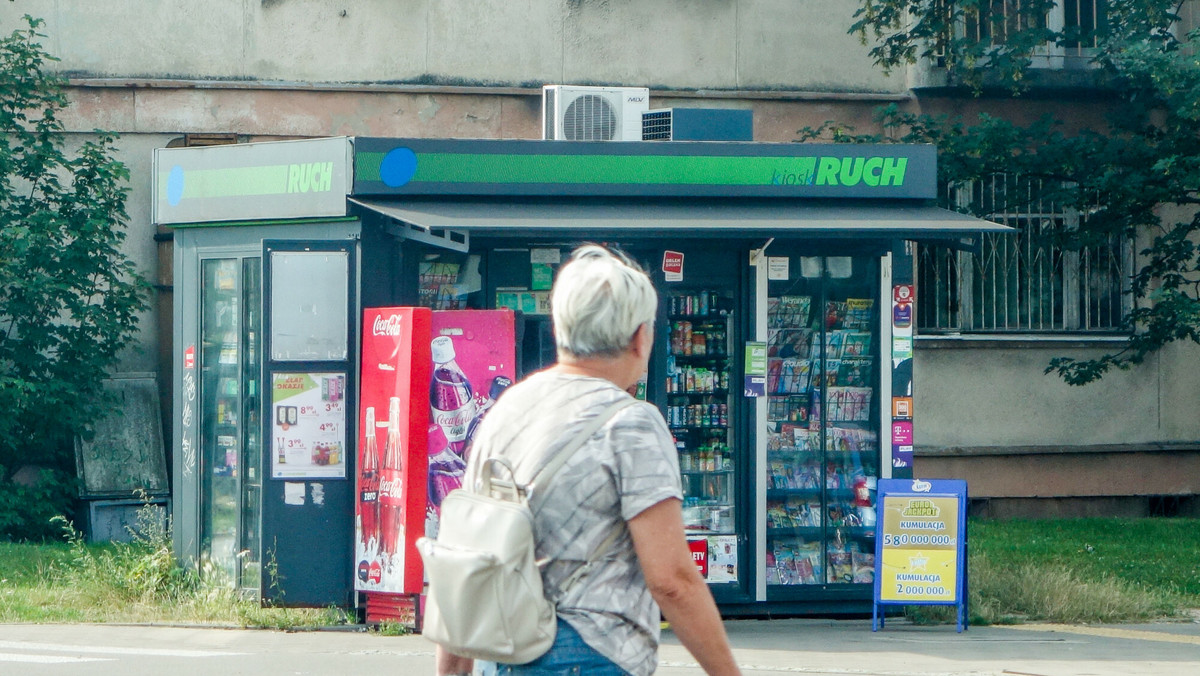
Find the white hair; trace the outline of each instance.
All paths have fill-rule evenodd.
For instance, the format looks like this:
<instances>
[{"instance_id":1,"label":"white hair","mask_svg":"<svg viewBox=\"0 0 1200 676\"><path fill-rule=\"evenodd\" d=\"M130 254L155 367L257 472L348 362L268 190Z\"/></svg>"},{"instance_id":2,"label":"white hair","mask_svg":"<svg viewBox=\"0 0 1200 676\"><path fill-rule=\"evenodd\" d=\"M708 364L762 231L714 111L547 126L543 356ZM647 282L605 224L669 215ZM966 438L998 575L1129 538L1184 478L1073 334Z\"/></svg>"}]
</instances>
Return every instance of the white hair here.
<instances>
[{"instance_id":1,"label":"white hair","mask_svg":"<svg viewBox=\"0 0 1200 676\"><path fill-rule=\"evenodd\" d=\"M657 305L657 294L650 279L640 267L622 253L596 245L584 245L574 251L568 263L560 269L551 293L551 308L557 349L576 357L614 357L629 347L634 334L641 325L654 322Z\"/></svg>"}]
</instances>

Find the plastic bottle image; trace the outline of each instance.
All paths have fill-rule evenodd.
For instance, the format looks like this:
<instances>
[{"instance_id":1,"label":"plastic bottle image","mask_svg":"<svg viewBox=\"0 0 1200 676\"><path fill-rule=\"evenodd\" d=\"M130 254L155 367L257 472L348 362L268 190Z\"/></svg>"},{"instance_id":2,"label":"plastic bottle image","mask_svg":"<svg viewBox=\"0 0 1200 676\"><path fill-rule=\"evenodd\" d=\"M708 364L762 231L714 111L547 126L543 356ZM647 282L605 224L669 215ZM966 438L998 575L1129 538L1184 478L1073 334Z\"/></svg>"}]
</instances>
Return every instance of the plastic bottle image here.
<instances>
[{"instance_id":1,"label":"plastic bottle image","mask_svg":"<svg viewBox=\"0 0 1200 676\"><path fill-rule=\"evenodd\" d=\"M512 380L505 376L496 376L492 381L489 389L488 398L483 404L479 405L475 415L468 427L466 439L468 451L470 442L474 438L479 425L495 403L496 399L512 384ZM469 459L464 455L464 460Z\"/></svg>"},{"instance_id":2,"label":"plastic bottle image","mask_svg":"<svg viewBox=\"0 0 1200 676\"><path fill-rule=\"evenodd\" d=\"M440 505L445 496L461 486L466 469L466 461L450 449L439 425L431 423L428 436L428 498L430 506L435 513L439 512Z\"/></svg>"},{"instance_id":3,"label":"plastic bottle image","mask_svg":"<svg viewBox=\"0 0 1200 676\"><path fill-rule=\"evenodd\" d=\"M431 340L431 350L434 369L430 389L431 417L441 428L447 440L449 448L459 456L463 455L468 442L468 429L476 411L471 385L455 360L455 352L451 338L447 336L440 336Z\"/></svg>"},{"instance_id":4,"label":"plastic bottle image","mask_svg":"<svg viewBox=\"0 0 1200 676\"><path fill-rule=\"evenodd\" d=\"M405 451L402 446L399 428L399 418L400 398L392 397L389 401L388 431L385 445L384 458L380 474L378 500L380 516L379 521L381 550L384 555L391 557L402 547L404 536L403 460Z\"/></svg>"}]
</instances>

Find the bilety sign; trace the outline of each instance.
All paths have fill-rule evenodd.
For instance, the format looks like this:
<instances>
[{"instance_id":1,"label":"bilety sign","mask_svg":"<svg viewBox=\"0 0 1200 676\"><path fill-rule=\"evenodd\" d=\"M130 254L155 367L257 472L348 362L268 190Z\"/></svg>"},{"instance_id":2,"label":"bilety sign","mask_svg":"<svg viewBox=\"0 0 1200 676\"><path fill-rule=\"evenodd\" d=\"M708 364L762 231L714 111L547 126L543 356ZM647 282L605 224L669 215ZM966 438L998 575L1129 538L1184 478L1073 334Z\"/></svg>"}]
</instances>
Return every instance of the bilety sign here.
<instances>
[{"instance_id":1,"label":"bilety sign","mask_svg":"<svg viewBox=\"0 0 1200 676\"><path fill-rule=\"evenodd\" d=\"M965 564L965 528L966 482L960 480L886 479L878 482L878 501L880 516L877 523L875 593L876 629L883 624L879 606L886 604L917 605L959 605L959 632L965 624Z\"/></svg>"}]
</instances>

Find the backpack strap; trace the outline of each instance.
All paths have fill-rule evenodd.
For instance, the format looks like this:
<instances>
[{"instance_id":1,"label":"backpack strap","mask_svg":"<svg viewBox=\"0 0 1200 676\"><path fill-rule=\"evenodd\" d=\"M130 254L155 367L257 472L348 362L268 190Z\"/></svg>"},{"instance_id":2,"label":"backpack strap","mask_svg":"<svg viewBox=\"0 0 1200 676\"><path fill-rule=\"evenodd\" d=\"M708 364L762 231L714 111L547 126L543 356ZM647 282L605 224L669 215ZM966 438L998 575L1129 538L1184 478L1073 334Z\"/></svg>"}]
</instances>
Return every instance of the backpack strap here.
<instances>
[{"instance_id":1,"label":"backpack strap","mask_svg":"<svg viewBox=\"0 0 1200 676\"><path fill-rule=\"evenodd\" d=\"M538 472L530 483L530 487L550 480L573 454L602 426L618 412L638 401L632 397L623 397L611 404L587 424L583 430L549 463ZM575 569L558 587L560 597L609 550L616 541L622 530L619 523L593 551L584 563ZM538 561L539 568L543 566L549 561Z\"/></svg>"},{"instance_id":2,"label":"backpack strap","mask_svg":"<svg viewBox=\"0 0 1200 676\"><path fill-rule=\"evenodd\" d=\"M540 470L533 477L528 483L526 487L532 487L549 481L581 446L619 411L637 402L633 397L625 396L612 403L587 423L581 431Z\"/></svg>"},{"instance_id":3,"label":"backpack strap","mask_svg":"<svg viewBox=\"0 0 1200 676\"><path fill-rule=\"evenodd\" d=\"M514 498L526 499L528 490L538 485L548 483L578 449L582 447L599 429L620 411L636 403L637 399L625 395L609 405L583 427L577 435L552 458L528 483L523 485L516 482L512 466L507 461L497 458L489 458L479 464L484 494L490 494L494 488L509 493ZM564 593L606 553L616 541L622 530L618 523L589 556L587 560L568 576L559 587L560 595ZM495 477L493 473L497 467L507 470L509 481ZM539 568L543 567L548 561L540 559L537 563Z\"/></svg>"}]
</instances>

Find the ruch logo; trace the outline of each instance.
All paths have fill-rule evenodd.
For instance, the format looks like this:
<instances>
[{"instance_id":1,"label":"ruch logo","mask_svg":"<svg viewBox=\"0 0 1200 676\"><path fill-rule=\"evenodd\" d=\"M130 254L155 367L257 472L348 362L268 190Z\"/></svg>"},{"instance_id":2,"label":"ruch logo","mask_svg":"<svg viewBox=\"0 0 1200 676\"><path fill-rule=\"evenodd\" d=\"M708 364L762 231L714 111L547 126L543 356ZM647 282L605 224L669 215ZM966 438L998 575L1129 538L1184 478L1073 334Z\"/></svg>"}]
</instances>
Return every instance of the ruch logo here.
<instances>
[{"instance_id":1,"label":"ruch logo","mask_svg":"<svg viewBox=\"0 0 1200 676\"><path fill-rule=\"evenodd\" d=\"M392 315L386 318L379 316L375 318L373 322L372 331L374 336L399 336L402 319L401 315Z\"/></svg>"},{"instance_id":2,"label":"ruch logo","mask_svg":"<svg viewBox=\"0 0 1200 676\"><path fill-rule=\"evenodd\" d=\"M287 193L322 192L329 191L332 186L333 162L315 162L317 163L294 164L288 165L288 176Z\"/></svg>"},{"instance_id":3,"label":"ruch logo","mask_svg":"<svg viewBox=\"0 0 1200 676\"><path fill-rule=\"evenodd\" d=\"M773 170L769 184L784 186L790 185L803 186L854 186L862 184L872 187L903 186L907 167L907 157L824 157L796 157L788 167Z\"/></svg>"}]
</instances>

